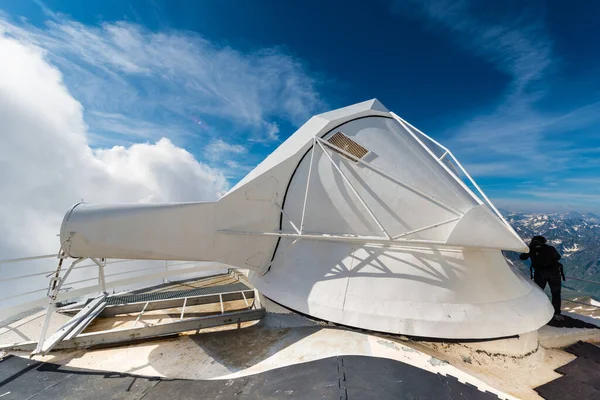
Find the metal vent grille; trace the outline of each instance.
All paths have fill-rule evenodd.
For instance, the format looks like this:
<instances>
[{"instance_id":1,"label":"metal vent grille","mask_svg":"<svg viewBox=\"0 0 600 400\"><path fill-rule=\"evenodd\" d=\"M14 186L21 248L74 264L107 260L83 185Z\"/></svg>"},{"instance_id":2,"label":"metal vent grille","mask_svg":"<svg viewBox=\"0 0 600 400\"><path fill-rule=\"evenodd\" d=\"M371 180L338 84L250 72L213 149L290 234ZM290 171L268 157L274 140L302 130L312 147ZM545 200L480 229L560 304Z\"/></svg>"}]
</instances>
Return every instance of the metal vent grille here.
<instances>
[{"instance_id":1,"label":"metal vent grille","mask_svg":"<svg viewBox=\"0 0 600 400\"><path fill-rule=\"evenodd\" d=\"M337 132L326 141L337 147L354 156L359 159L362 159L369 151L345 135L341 132ZM353 161L356 161L351 158L340 152L332 149L342 156Z\"/></svg>"}]
</instances>

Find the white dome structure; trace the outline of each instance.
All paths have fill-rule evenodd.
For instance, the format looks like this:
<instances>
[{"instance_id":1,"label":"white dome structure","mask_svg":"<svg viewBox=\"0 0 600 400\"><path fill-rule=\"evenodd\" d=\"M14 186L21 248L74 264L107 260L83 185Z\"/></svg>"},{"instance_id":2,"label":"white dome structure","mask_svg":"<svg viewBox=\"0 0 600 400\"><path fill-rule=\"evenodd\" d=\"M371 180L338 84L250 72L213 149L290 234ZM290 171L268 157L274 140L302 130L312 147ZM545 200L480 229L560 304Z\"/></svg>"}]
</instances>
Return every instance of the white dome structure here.
<instances>
[{"instance_id":1,"label":"white dome structure","mask_svg":"<svg viewBox=\"0 0 600 400\"><path fill-rule=\"evenodd\" d=\"M417 336L453 339L475 339L503 337L534 331L551 319L553 310L545 294L509 266L500 250L527 251L527 247L461 166L451 152L384 107L378 100L372 100L313 117L222 198L212 203L100 205L77 204L67 212L61 230L62 249L68 256L143 259L213 261L251 270L250 279L260 293L289 309L331 322L369 330Z\"/></svg>"}]
</instances>

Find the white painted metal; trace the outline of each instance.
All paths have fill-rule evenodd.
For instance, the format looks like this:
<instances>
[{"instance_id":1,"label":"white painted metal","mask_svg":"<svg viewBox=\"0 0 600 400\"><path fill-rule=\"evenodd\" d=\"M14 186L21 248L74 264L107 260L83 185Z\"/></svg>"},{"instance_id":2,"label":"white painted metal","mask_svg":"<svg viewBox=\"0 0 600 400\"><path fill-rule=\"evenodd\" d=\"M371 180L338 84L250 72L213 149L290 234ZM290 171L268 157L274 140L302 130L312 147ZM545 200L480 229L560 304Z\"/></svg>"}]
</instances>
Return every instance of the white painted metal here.
<instances>
[{"instance_id":1,"label":"white painted metal","mask_svg":"<svg viewBox=\"0 0 600 400\"><path fill-rule=\"evenodd\" d=\"M296 232L296 233L300 235L301 234L301 230L295 225L293 221L287 214L279 204L275 201L274 203L281 212L288 220L288 221L292 227Z\"/></svg>"},{"instance_id":2,"label":"white painted metal","mask_svg":"<svg viewBox=\"0 0 600 400\"><path fill-rule=\"evenodd\" d=\"M68 340L72 339L81 333L98 315L100 315L106 306L106 302L102 301L96 306L90 314L85 317L65 336L63 340Z\"/></svg>"},{"instance_id":3,"label":"white painted metal","mask_svg":"<svg viewBox=\"0 0 600 400\"><path fill-rule=\"evenodd\" d=\"M313 145L311 150L311 154L309 166L309 170L307 179L306 184L306 188L303 205L301 221L300 233L302 233L304 226L304 221L306 209L306 204L308 196L308 193L310 185L310 181L312 170L314 155L316 144L316 136L313 140Z\"/></svg>"},{"instance_id":4,"label":"white painted metal","mask_svg":"<svg viewBox=\"0 0 600 400\"><path fill-rule=\"evenodd\" d=\"M420 232L426 230L434 228L439 226L457 221L461 218L460 217L456 217L448 220L430 225L420 228L398 235L393 238L394 240Z\"/></svg>"},{"instance_id":5,"label":"white painted metal","mask_svg":"<svg viewBox=\"0 0 600 400\"><path fill-rule=\"evenodd\" d=\"M375 99L313 117L222 198L213 203L151 204L104 206L80 204L69 210L61 231L61 240L68 240L69 256L213 261L251 270L250 279L264 295L289 308L329 321L377 331L446 338L488 338L534 331L550 319L553 310L544 294L514 273L506 263L500 250L524 251L527 247L504 221L485 208L484 203L442 161L446 153L435 154L419 137L420 133ZM339 131L369 151L362 159L348 156L347 152L328 143L327 139Z\"/></svg>"},{"instance_id":6,"label":"white painted metal","mask_svg":"<svg viewBox=\"0 0 600 400\"><path fill-rule=\"evenodd\" d=\"M102 317L110 317L121 314L127 314L139 312L145 307L146 307L145 312L163 309L175 308L181 305L181 298L174 298L176 299L153 300L146 306L146 302L127 303L125 304L113 305L105 307L101 314ZM186 308L191 306L216 303L219 301L219 294L205 294L207 295L188 296L185 302ZM224 292L220 293L224 301L242 300L245 297L241 294L245 291L235 291L231 292ZM253 290L245 290L250 298L253 298Z\"/></svg>"},{"instance_id":7,"label":"white painted metal","mask_svg":"<svg viewBox=\"0 0 600 400\"><path fill-rule=\"evenodd\" d=\"M463 187L463 189L473 197L473 199L480 203L481 201L464 183L464 182L454 175L442 161L442 157L438 158L435 155L412 131L412 130L408 128L403 120L394 113L391 113L394 118L400 123L407 133L408 133L430 154L433 159L435 159L442 168Z\"/></svg>"},{"instance_id":8,"label":"white painted metal","mask_svg":"<svg viewBox=\"0 0 600 400\"><path fill-rule=\"evenodd\" d=\"M299 234L292 232L260 232L238 231L224 230L217 233L239 235L264 236L272 236L276 237L300 239L325 241L342 242L369 243L376 243L380 244L401 246L412 245L438 245L442 246L446 245L446 242L429 240L397 239L388 238L381 236L346 235L336 235L320 233L314 234Z\"/></svg>"},{"instance_id":9,"label":"white painted metal","mask_svg":"<svg viewBox=\"0 0 600 400\"><path fill-rule=\"evenodd\" d=\"M146 303L138 316L135 321L133 325L133 327L135 327L143 315L145 311L149 304L149 302L146 302Z\"/></svg>"},{"instance_id":10,"label":"white painted metal","mask_svg":"<svg viewBox=\"0 0 600 400\"><path fill-rule=\"evenodd\" d=\"M184 316L186 306L187 302L187 296L184 300L181 313L180 318L180 320L182 320Z\"/></svg>"},{"instance_id":11,"label":"white painted metal","mask_svg":"<svg viewBox=\"0 0 600 400\"><path fill-rule=\"evenodd\" d=\"M95 258L91 258L91 259L98 267L98 283L102 292L106 293L106 284L104 270L104 263L99 261Z\"/></svg>"},{"instance_id":12,"label":"white painted metal","mask_svg":"<svg viewBox=\"0 0 600 400\"><path fill-rule=\"evenodd\" d=\"M328 142L321 139L317 139L318 142L331 148L343 154L364 166L372 170L389 179L395 183L399 185L403 186L412 191L420 195L425 199L427 199L453 212L457 215L462 215L461 212L430 195L413 186L400 181L387 173L373 166L369 163L363 160Z\"/></svg>"},{"instance_id":13,"label":"white painted metal","mask_svg":"<svg viewBox=\"0 0 600 400\"><path fill-rule=\"evenodd\" d=\"M45 342L50 322L54 311L56 307L56 303L60 289L74 267L77 264L84 260L83 258L79 258L73 261L72 262L61 278L60 274L64 257L59 260L58 266L53 276L50 281L47 294L48 298L48 304L39 340L34 353L39 353L43 351L44 342Z\"/></svg>"},{"instance_id":14,"label":"white painted metal","mask_svg":"<svg viewBox=\"0 0 600 400\"><path fill-rule=\"evenodd\" d=\"M319 142L318 144L333 166L337 171L348 186L352 192L363 206L367 212L370 217L372 218L379 228L390 241L391 237L379 220L374 214L348 179L344 174L338 165L333 160L330 154L326 150L323 145Z\"/></svg>"},{"instance_id":15,"label":"white painted metal","mask_svg":"<svg viewBox=\"0 0 600 400\"><path fill-rule=\"evenodd\" d=\"M487 196L468 172L458 160L451 151L431 137L426 134L403 119L399 117L397 117L405 123L409 125L410 127L430 141L445 151L444 155L439 159L441 160L447 155L449 155L462 172L476 189L490 207L496 214L514 234L518 237L518 234L514 230Z\"/></svg>"}]
</instances>

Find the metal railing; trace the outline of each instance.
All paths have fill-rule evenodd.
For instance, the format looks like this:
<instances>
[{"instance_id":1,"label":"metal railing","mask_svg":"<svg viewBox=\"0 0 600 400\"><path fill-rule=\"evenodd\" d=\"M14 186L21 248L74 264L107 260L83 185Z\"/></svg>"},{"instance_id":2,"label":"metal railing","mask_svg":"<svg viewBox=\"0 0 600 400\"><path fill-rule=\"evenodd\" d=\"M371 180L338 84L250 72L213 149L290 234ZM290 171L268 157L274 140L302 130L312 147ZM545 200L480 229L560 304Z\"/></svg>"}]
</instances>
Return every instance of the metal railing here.
<instances>
[{"instance_id":1,"label":"metal railing","mask_svg":"<svg viewBox=\"0 0 600 400\"><path fill-rule=\"evenodd\" d=\"M565 276L565 277L567 281L571 280L588 283L598 285L600 285L600 282L592 280L573 277L571 276ZM588 305L588 303L584 303L580 301L576 301L571 299L562 299L565 301L576 304L583 305L589 307L593 307L599 309L600 309L600 305L591 304L591 301ZM582 294L582 295L591 297L592 296L588 293L579 289L567 288L569 290L578 293Z\"/></svg>"},{"instance_id":2,"label":"metal railing","mask_svg":"<svg viewBox=\"0 0 600 400\"><path fill-rule=\"evenodd\" d=\"M27 257L0 260L0 289L4 288L0 293L6 293L9 284L11 288L22 287L23 290L0 297L0 319L34 308L47 305L48 301L46 294L49 289L49 278L56 273L56 267L58 260L57 254L47 254ZM166 283L167 278L185 275L196 274L203 271L228 268L222 264L191 261L141 260L111 259L105 261L104 266L110 268L118 264L127 264L129 269L113 271L105 274L106 287L110 289L131 289L127 286L139 286L139 282L145 282L162 279ZM60 301L78 298L91 294L100 292L100 284L96 271L98 267L97 263L92 262L72 267L72 271L80 271L92 268L90 275L86 274L73 281L66 281L67 287L62 288L58 300ZM30 270L33 262L38 262L45 260L52 263L53 269L36 266L40 270L19 275L8 274L16 270L17 266L21 269ZM147 263L146 267L136 268L132 263ZM124 277L114 280L109 280L116 277ZM27 268L23 268L23 264L27 264ZM132 275L125 279L124 275Z\"/></svg>"}]
</instances>

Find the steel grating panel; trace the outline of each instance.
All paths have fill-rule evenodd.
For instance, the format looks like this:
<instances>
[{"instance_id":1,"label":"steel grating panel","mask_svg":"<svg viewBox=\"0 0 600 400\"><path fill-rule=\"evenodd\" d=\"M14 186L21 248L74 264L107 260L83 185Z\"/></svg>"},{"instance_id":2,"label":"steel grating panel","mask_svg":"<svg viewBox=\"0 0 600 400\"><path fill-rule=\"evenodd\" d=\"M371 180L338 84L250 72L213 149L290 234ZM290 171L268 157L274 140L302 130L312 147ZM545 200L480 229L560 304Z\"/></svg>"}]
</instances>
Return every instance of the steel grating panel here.
<instances>
[{"instance_id":1,"label":"steel grating panel","mask_svg":"<svg viewBox=\"0 0 600 400\"><path fill-rule=\"evenodd\" d=\"M252 290L249 286L241 282L237 282L230 284L190 289L186 290L169 291L150 293L145 293L116 296L111 296L106 299L107 305L114 305L136 303L189 297L241 291Z\"/></svg>"}]
</instances>

